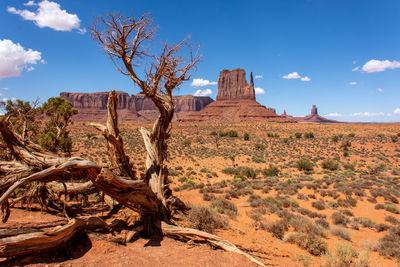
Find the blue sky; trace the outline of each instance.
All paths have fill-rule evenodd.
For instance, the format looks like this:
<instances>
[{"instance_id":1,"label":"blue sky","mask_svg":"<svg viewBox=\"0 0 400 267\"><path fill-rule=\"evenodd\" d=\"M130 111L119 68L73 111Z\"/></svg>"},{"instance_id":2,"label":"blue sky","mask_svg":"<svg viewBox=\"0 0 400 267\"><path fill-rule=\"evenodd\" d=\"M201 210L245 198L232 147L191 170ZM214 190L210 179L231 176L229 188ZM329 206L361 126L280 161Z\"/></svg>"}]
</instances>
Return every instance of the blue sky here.
<instances>
[{"instance_id":1,"label":"blue sky","mask_svg":"<svg viewBox=\"0 0 400 267\"><path fill-rule=\"evenodd\" d=\"M203 57L193 78L200 80L184 82L177 94L194 94L199 90L215 99L219 72L224 69L244 68L248 79L251 71L256 77L255 86L259 92L257 99L261 104L275 108L279 114L285 109L287 113L296 116L308 115L313 104L318 105L320 115L343 121L400 121L400 0L322 0L215 1L181 1L77 0L34 1L0 0L0 98L33 100L39 97L42 101L63 91L84 92L108 91L112 89L125 91L132 94L139 91L129 79L118 72L108 58L90 37L86 27L91 25L94 17L117 11L125 14L139 16L143 13L151 13L159 28L157 38L162 41L177 42L189 35L193 44L200 44Z\"/></svg>"}]
</instances>

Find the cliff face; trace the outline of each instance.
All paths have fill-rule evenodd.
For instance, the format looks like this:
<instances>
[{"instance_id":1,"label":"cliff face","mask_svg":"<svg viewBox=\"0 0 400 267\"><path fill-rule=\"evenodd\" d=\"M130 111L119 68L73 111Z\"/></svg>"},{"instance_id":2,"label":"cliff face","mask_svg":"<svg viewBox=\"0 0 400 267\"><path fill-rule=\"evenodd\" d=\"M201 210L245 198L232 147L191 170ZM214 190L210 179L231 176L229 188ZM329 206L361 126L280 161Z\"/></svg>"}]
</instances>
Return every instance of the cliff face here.
<instances>
[{"instance_id":1,"label":"cliff face","mask_svg":"<svg viewBox=\"0 0 400 267\"><path fill-rule=\"evenodd\" d=\"M101 121L106 119L107 113L107 108L108 92L88 93L77 93L63 92L59 95L71 102L75 108L79 111L78 115L74 116L74 120L87 121ZM118 103L118 112L121 121L151 121L157 118L159 111L150 98L148 98L143 95L129 95L129 93L117 91ZM189 95L183 96L174 96L173 99L175 106L176 118L181 117L183 113L197 111L198 111L214 101L209 97L197 97Z\"/></svg>"},{"instance_id":2,"label":"cliff face","mask_svg":"<svg viewBox=\"0 0 400 267\"><path fill-rule=\"evenodd\" d=\"M221 71L218 80L218 90L217 101L214 102L208 105L203 109L197 112L191 112L178 119L182 121L263 121L286 122L294 122L294 120L286 116L281 116L277 115L275 109L267 108L256 101L252 73L250 75L250 86L247 82L245 76L245 71L241 69L235 69L230 71L226 70Z\"/></svg>"},{"instance_id":3,"label":"cliff face","mask_svg":"<svg viewBox=\"0 0 400 267\"><path fill-rule=\"evenodd\" d=\"M247 83L245 70L241 69L235 69L230 71L228 70L221 70L218 80L218 94L216 98L218 102L218 100L235 100L242 99L255 100L255 94L252 73L250 75L250 85Z\"/></svg>"}]
</instances>

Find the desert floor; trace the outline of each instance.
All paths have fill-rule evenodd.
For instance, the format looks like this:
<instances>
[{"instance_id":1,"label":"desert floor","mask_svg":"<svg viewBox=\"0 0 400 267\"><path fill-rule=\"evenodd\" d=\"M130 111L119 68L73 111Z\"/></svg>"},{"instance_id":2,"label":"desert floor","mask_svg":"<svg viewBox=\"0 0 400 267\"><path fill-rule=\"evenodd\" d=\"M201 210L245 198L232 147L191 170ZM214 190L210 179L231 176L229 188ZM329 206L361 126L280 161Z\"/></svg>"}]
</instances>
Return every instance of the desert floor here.
<instances>
[{"instance_id":1,"label":"desert floor","mask_svg":"<svg viewBox=\"0 0 400 267\"><path fill-rule=\"evenodd\" d=\"M269 266L319 266L334 261L341 248L351 254L351 266L398 266L400 258L400 139L400 124L287 124L254 122L250 123L182 123L174 122L172 126L169 142L169 159L170 181L174 194L194 207L188 216L180 215L175 223L211 231L235 244ZM151 245L143 238L124 246L92 233L89 240L78 241L69 259L56 260L52 258L28 258L18 264L73 266L241 266L254 264L242 256L213 249L207 245L186 243L164 238L158 245ZM89 159L106 166L108 161L104 137L87 123L78 122L70 126L74 144L73 155ZM152 125L125 122L120 125L126 151L139 174L144 171L145 150L138 128ZM56 220L60 217L14 207L9 220L4 227L24 222L37 222ZM215 221L211 226L205 225L197 212L203 207ZM132 215L126 209L115 216L127 218ZM10 262L3 261L4 266ZM89 196L93 200L97 196Z\"/></svg>"}]
</instances>

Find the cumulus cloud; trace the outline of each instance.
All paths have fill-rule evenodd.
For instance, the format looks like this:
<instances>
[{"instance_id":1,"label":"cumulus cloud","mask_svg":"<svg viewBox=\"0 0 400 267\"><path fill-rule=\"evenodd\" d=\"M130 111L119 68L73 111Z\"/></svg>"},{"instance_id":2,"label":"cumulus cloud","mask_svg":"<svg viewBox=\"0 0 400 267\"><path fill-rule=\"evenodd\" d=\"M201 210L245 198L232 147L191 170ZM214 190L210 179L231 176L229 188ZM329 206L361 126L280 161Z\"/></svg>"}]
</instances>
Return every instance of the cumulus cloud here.
<instances>
[{"instance_id":1,"label":"cumulus cloud","mask_svg":"<svg viewBox=\"0 0 400 267\"><path fill-rule=\"evenodd\" d=\"M262 79L264 77L261 75L255 75L255 79Z\"/></svg>"},{"instance_id":2,"label":"cumulus cloud","mask_svg":"<svg viewBox=\"0 0 400 267\"><path fill-rule=\"evenodd\" d=\"M359 66L356 67L351 70L354 72L356 71L359 71L360 67L359 69Z\"/></svg>"},{"instance_id":3,"label":"cumulus cloud","mask_svg":"<svg viewBox=\"0 0 400 267\"><path fill-rule=\"evenodd\" d=\"M205 89L203 90L199 89L195 92L194 96L208 96L212 94L212 90L210 89Z\"/></svg>"},{"instance_id":4,"label":"cumulus cloud","mask_svg":"<svg viewBox=\"0 0 400 267\"><path fill-rule=\"evenodd\" d=\"M400 108L396 108L393 113L396 115L400 115Z\"/></svg>"},{"instance_id":5,"label":"cumulus cloud","mask_svg":"<svg viewBox=\"0 0 400 267\"><path fill-rule=\"evenodd\" d=\"M380 93L384 92L383 91L383 89L382 88L378 88L377 92L378 91Z\"/></svg>"},{"instance_id":6,"label":"cumulus cloud","mask_svg":"<svg viewBox=\"0 0 400 267\"><path fill-rule=\"evenodd\" d=\"M293 73L290 73L282 77L282 78L287 79L298 79L302 77L296 72L291 72Z\"/></svg>"},{"instance_id":7,"label":"cumulus cloud","mask_svg":"<svg viewBox=\"0 0 400 267\"><path fill-rule=\"evenodd\" d=\"M30 49L27 50L18 43L16 44L9 40L5 39L0 41L0 78L15 77L19 77L24 69L28 71L34 70L31 64L36 64L41 61L41 53L37 51ZM7 90L4 87L3 90Z\"/></svg>"},{"instance_id":8,"label":"cumulus cloud","mask_svg":"<svg viewBox=\"0 0 400 267\"><path fill-rule=\"evenodd\" d=\"M301 81L307 82L311 80L308 76L306 76L302 77L298 72L294 72L290 73L286 75L282 76L282 78L287 79L301 79Z\"/></svg>"},{"instance_id":9,"label":"cumulus cloud","mask_svg":"<svg viewBox=\"0 0 400 267\"><path fill-rule=\"evenodd\" d=\"M400 62L396 61L384 60L376 60L374 59L369 61L363 65L362 70L369 73L377 72L381 72L384 71L388 69L393 69L400 68Z\"/></svg>"},{"instance_id":10,"label":"cumulus cloud","mask_svg":"<svg viewBox=\"0 0 400 267\"><path fill-rule=\"evenodd\" d=\"M356 85L357 85L357 82L353 81L348 83L350 84L348 85L353 85L351 86Z\"/></svg>"},{"instance_id":11,"label":"cumulus cloud","mask_svg":"<svg viewBox=\"0 0 400 267\"><path fill-rule=\"evenodd\" d=\"M38 8L33 12L26 9L20 10L13 7L8 7L7 10L10 13L19 15L25 20L29 20L34 22L37 26L41 28L48 27L58 31L71 31L75 29L79 32L86 32L86 30L80 28L80 20L76 14L69 14L66 10L62 10L60 5L58 3L46 0L44 0L36 4L34 1L30 1L24 4L26 6L35 6Z\"/></svg>"},{"instance_id":12,"label":"cumulus cloud","mask_svg":"<svg viewBox=\"0 0 400 267\"><path fill-rule=\"evenodd\" d=\"M216 82L210 82L209 80L201 79L203 78L199 78L197 79L193 79L192 84L191 82L191 86L196 87L202 87L211 85L215 85L218 83Z\"/></svg>"},{"instance_id":13,"label":"cumulus cloud","mask_svg":"<svg viewBox=\"0 0 400 267\"><path fill-rule=\"evenodd\" d=\"M262 88L254 88L256 96L257 95L265 94L265 90Z\"/></svg>"}]
</instances>

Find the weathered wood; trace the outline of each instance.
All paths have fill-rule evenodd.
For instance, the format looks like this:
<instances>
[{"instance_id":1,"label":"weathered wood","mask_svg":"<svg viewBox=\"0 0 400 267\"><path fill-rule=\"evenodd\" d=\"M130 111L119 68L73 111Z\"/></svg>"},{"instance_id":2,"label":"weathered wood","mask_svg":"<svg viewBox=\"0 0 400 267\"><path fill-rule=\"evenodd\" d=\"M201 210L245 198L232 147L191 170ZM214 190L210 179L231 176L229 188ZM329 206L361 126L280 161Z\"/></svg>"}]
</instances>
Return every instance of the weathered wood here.
<instances>
[{"instance_id":1,"label":"weathered wood","mask_svg":"<svg viewBox=\"0 0 400 267\"><path fill-rule=\"evenodd\" d=\"M36 232L31 232L3 238L0 239L0 257L13 257L22 255L26 255L45 252L56 249L63 245L67 242L80 231L86 228L94 228L105 227L105 222L96 217L88 217L84 218L78 218L70 220L65 226L58 226L53 229Z\"/></svg>"},{"instance_id":2,"label":"weathered wood","mask_svg":"<svg viewBox=\"0 0 400 267\"><path fill-rule=\"evenodd\" d=\"M249 259L253 262L261 266L266 266L249 254L243 251L238 248L232 243L215 235L209 234L209 233L190 228L181 227L168 224L164 222L162 224L162 230L164 234L169 236L181 238L194 239L201 239L204 241L208 242L214 246L222 249L228 251L234 252L243 255Z\"/></svg>"},{"instance_id":3,"label":"weathered wood","mask_svg":"<svg viewBox=\"0 0 400 267\"><path fill-rule=\"evenodd\" d=\"M118 115L117 111L118 103L118 99L115 90L110 91L107 105L107 109L108 113L107 122L106 126L99 124L91 123L91 125L101 131L107 142L107 147L108 153L110 160L111 167L117 175L122 176L127 176L135 180L135 174L133 170L128 156L124 153L123 140L120 135L118 125Z\"/></svg>"}]
</instances>

